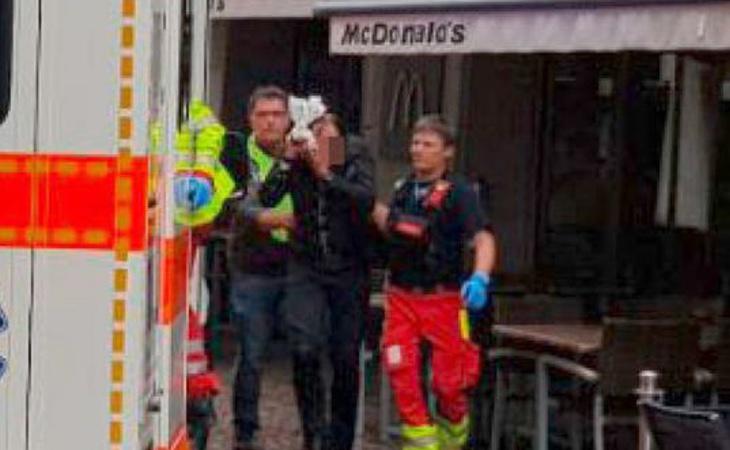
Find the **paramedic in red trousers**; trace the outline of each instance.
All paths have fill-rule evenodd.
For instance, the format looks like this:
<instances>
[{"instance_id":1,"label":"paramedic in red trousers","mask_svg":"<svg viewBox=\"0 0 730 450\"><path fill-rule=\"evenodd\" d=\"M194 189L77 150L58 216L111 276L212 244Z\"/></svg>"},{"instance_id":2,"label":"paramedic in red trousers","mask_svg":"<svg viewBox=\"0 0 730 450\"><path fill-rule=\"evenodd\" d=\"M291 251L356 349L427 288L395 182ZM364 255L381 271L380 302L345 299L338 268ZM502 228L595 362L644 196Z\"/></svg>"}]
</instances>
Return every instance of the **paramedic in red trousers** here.
<instances>
[{"instance_id":1,"label":"paramedic in red trousers","mask_svg":"<svg viewBox=\"0 0 730 450\"><path fill-rule=\"evenodd\" d=\"M289 144L290 153L272 171L259 192L262 205L276 204L283 193L291 192L296 221L291 244L292 254L289 267L290 285L285 302L287 311L294 320L286 320L294 361L294 381L302 424L305 450L352 450L358 406L359 356L364 324L364 311L368 282L368 227L374 200L373 161L362 141L345 133L343 122L335 114L326 114L311 123L312 140ZM321 351L328 347L333 373L330 400L330 414L325 414L325 397L320 362ZM324 417L329 415L330 423L325 426Z\"/></svg>"},{"instance_id":2,"label":"paramedic in red trousers","mask_svg":"<svg viewBox=\"0 0 730 450\"><path fill-rule=\"evenodd\" d=\"M486 306L489 298L490 276L496 259L496 245L474 191L467 180L451 172L450 166L454 156L456 136L452 128L439 116L424 116L415 125L410 146L412 172L397 184L389 207L377 202L372 217L388 239L389 261L389 277L382 342L383 360L393 388L395 399L403 424L404 450L459 450L465 445L469 430L469 405L468 392L479 379L479 350L469 337L467 310L478 311ZM421 345L424 341L430 345L433 382L432 389L437 399L437 413L434 418L430 415L421 387ZM465 268L465 256L474 254L469 273Z\"/></svg>"}]
</instances>

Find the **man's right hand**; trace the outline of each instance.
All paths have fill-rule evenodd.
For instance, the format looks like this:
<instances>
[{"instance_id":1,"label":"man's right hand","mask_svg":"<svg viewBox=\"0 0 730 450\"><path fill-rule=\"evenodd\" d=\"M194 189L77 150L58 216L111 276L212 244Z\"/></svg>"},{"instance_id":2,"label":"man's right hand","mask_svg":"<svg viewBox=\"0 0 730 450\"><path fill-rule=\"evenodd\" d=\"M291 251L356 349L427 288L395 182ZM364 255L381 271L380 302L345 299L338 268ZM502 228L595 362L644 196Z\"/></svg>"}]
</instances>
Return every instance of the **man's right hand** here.
<instances>
[{"instance_id":1,"label":"man's right hand","mask_svg":"<svg viewBox=\"0 0 730 450\"><path fill-rule=\"evenodd\" d=\"M388 228L387 222L390 212L389 208L384 204L376 200L371 214L372 218L376 225L378 229L382 232L386 232Z\"/></svg>"},{"instance_id":2,"label":"man's right hand","mask_svg":"<svg viewBox=\"0 0 730 450\"><path fill-rule=\"evenodd\" d=\"M282 229L293 230L295 227L295 219L293 213L284 213L266 209L260 212L256 217L256 222L259 228L263 230L269 230Z\"/></svg>"}]
</instances>

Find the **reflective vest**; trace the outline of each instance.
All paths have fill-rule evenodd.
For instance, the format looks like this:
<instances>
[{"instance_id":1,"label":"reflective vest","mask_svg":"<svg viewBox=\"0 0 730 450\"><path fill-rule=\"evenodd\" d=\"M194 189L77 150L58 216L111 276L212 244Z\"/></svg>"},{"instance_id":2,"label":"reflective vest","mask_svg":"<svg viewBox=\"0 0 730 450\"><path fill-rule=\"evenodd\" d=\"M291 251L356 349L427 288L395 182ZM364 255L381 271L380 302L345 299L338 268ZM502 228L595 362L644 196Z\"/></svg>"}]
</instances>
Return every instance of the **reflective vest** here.
<instances>
[{"instance_id":1,"label":"reflective vest","mask_svg":"<svg viewBox=\"0 0 730 450\"><path fill-rule=\"evenodd\" d=\"M250 161L252 165L251 172L255 182L259 183L263 182L271 171L275 163L275 159L269 155L258 146L253 135L248 137L247 148ZM286 194L273 209L278 212L283 213L293 213L293 202L290 194ZM280 242L287 242L289 237L288 230L282 229L271 231L272 238Z\"/></svg>"},{"instance_id":2,"label":"reflective vest","mask_svg":"<svg viewBox=\"0 0 730 450\"><path fill-rule=\"evenodd\" d=\"M220 212L225 201L235 189L235 183L233 179L220 161L220 156L224 146L226 130L218 121L209 107L199 100L192 100L190 107L190 119L176 136L175 146L177 151L176 176L185 175L203 176L211 182L213 189L213 196L209 203L193 211L183 207L176 207L175 214L176 222L188 226L198 226L212 222Z\"/></svg>"}]
</instances>

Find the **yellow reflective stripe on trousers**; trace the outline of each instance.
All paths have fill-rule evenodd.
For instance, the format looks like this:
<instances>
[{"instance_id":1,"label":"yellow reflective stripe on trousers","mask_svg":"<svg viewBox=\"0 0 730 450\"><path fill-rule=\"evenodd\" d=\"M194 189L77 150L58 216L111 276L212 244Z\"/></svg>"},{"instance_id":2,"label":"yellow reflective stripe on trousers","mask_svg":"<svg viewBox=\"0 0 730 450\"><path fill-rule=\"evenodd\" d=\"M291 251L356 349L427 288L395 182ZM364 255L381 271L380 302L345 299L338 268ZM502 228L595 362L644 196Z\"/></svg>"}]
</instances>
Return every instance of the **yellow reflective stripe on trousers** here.
<instances>
[{"instance_id":1,"label":"yellow reflective stripe on trousers","mask_svg":"<svg viewBox=\"0 0 730 450\"><path fill-rule=\"evenodd\" d=\"M468 313L466 309L462 308L459 312L459 321L460 331L461 335L464 340L471 340L471 333Z\"/></svg>"},{"instance_id":2,"label":"yellow reflective stripe on trousers","mask_svg":"<svg viewBox=\"0 0 730 450\"><path fill-rule=\"evenodd\" d=\"M440 450L438 439L434 436L435 437L427 437L416 439L404 439L403 450Z\"/></svg>"},{"instance_id":3,"label":"yellow reflective stripe on trousers","mask_svg":"<svg viewBox=\"0 0 730 450\"><path fill-rule=\"evenodd\" d=\"M403 425L402 429L403 443L403 450L439 450L439 445L436 427L432 425L414 426Z\"/></svg>"},{"instance_id":4,"label":"yellow reflective stripe on trousers","mask_svg":"<svg viewBox=\"0 0 730 450\"><path fill-rule=\"evenodd\" d=\"M454 423L442 418L437 418L438 430L438 439L441 446L441 450L459 450L465 445L468 439L469 425L469 419L467 415L460 423Z\"/></svg>"}]
</instances>

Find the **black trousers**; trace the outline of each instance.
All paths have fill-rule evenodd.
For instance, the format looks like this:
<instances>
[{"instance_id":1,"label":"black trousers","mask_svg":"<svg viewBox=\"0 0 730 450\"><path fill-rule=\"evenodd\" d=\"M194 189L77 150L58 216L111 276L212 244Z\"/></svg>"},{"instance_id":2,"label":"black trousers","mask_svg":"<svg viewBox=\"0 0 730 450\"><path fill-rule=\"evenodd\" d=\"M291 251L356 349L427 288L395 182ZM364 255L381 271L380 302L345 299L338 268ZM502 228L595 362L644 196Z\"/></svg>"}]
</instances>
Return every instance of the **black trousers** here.
<instances>
[{"instance_id":1,"label":"black trousers","mask_svg":"<svg viewBox=\"0 0 730 450\"><path fill-rule=\"evenodd\" d=\"M289 272L291 279L284 303L289 318L287 326L294 364L294 382L305 444L314 449L318 442L322 449L332 450L350 450L353 444L358 407L360 349L363 336L364 316L368 293L369 279L365 270L350 271L327 275L314 272L310 267L293 263ZM328 355L333 371L331 391L330 422L325 424L325 401L323 375L320 362L325 351Z\"/></svg>"}]
</instances>

